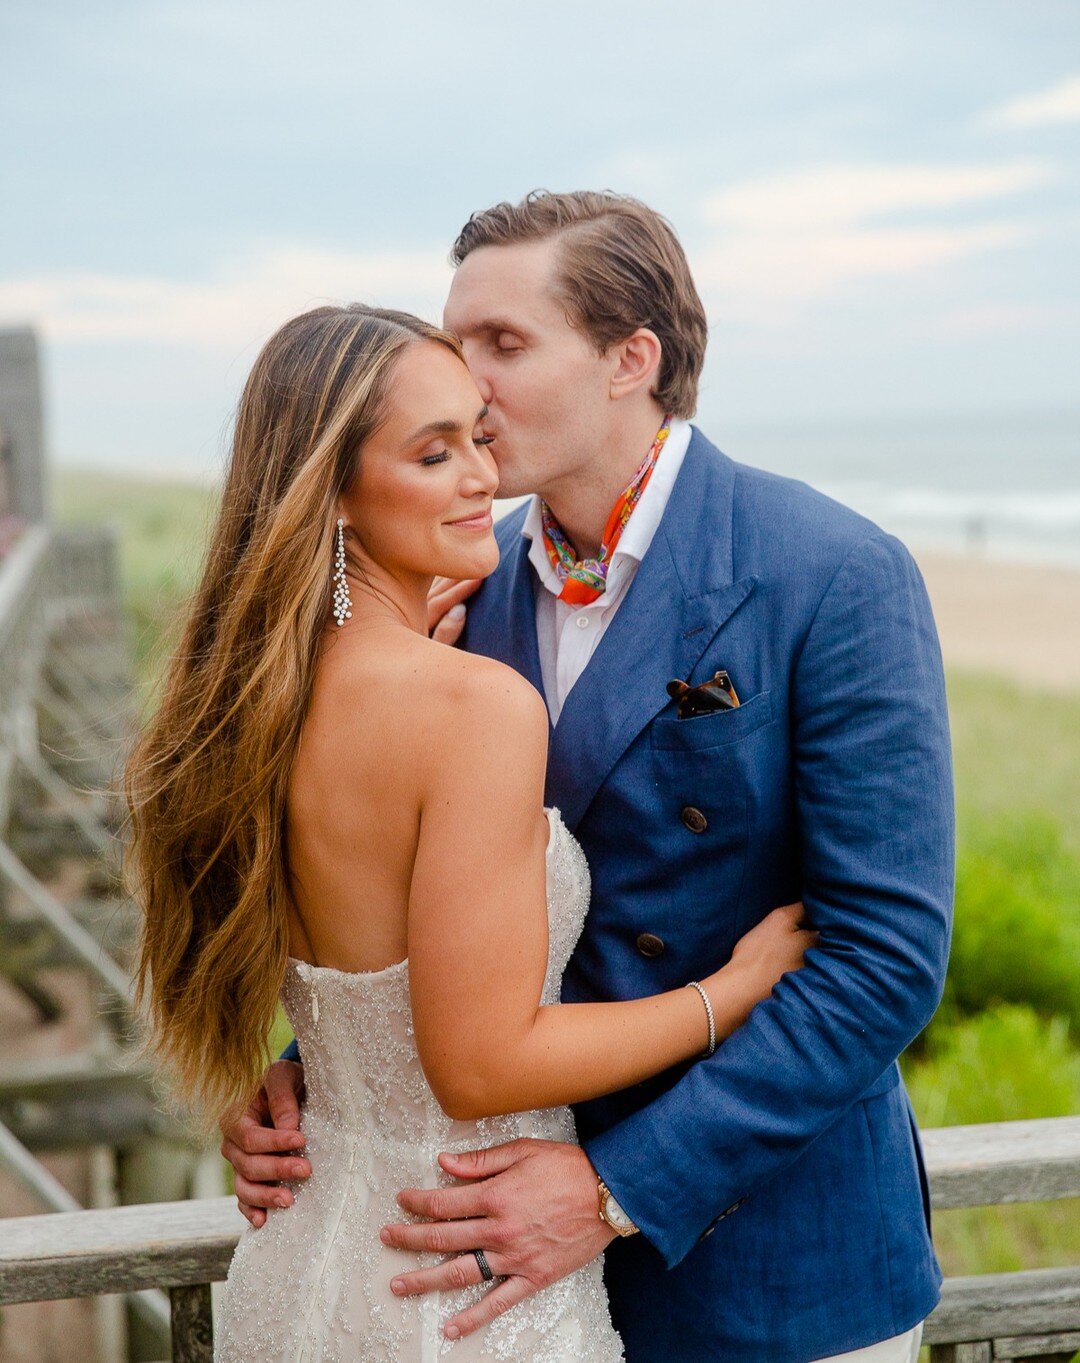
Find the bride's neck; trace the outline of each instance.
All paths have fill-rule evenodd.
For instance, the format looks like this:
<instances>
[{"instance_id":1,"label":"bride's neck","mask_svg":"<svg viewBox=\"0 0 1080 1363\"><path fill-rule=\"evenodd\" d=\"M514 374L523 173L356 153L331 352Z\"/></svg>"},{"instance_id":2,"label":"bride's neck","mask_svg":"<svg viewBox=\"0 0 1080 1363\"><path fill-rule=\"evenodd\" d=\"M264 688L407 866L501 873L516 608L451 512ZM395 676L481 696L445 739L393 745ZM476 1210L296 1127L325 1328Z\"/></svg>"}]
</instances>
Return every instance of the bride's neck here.
<instances>
[{"instance_id":1,"label":"bride's neck","mask_svg":"<svg viewBox=\"0 0 1080 1363\"><path fill-rule=\"evenodd\" d=\"M427 611L427 595L434 578L415 579L404 582L393 578L384 572L366 572L362 578L349 573L347 577L349 594L351 599L350 619L345 622L345 627L370 627L374 625L395 625L426 636L428 632Z\"/></svg>"}]
</instances>

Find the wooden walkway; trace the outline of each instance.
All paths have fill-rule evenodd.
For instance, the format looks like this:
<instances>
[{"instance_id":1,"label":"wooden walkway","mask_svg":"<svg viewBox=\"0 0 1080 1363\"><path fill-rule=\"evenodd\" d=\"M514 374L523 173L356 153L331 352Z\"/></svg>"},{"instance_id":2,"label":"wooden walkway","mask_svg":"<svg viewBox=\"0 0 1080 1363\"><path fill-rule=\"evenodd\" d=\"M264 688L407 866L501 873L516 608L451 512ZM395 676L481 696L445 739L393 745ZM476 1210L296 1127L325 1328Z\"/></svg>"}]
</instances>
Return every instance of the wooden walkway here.
<instances>
[{"instance_id":1,"label":"wooden walkway","mask_svg":"<svg viewBox=\"0 0 1080 1363\"><path fill-rule=\"evenodd\" d=\"M194 1148L188 1135L163 1113L154 1077L132 1059L133 1022L129 966L138 913L119 887L122 816L115 779L133 723L128 649L112 536L105 530L59 530L44 523L30 523L0 561L0 976L6 984L0 1006L7 1041L0 1063L0 1187L6 1215L36 1211L70 1214L83 1205L99 1207L224 1188L220 1157ZM17 1360L56 1357L49 1343L59 1329L79 1336L84 1363L124 1363L131 1358L161 1358L169 1348L169 1301L161 1290L129 1298L35 1313L32 1321L9 1311L0 1324L0 1358Z\"/></svg>"}]
</instances>

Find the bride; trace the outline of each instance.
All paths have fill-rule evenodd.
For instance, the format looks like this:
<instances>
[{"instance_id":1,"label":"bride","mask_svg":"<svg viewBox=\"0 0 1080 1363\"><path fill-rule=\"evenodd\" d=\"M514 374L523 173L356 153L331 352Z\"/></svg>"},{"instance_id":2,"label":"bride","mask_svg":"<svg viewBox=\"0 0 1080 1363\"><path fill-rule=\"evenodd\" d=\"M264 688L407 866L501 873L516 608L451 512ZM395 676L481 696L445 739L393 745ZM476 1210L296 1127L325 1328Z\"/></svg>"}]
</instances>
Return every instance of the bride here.
<instances>
[{"instance_id":1,"label":"bride","mask_svg":"<svg viewBox=\"0 0 1080 1363\"><path fill-rule=\"evenodd\" d=\"M241 398L228 474L205 568L160 702L129 763L130 873L145 915L136 977L156 1053L169 1065L181 1094L211 1119L246 1102L260 1083L279 997L299 1040L307 1081L303 1127L314 1176L294 1188L294 1205L242 1236L226 1285L215 1356L223 1363L260 1360L428 1360L453 1347L455 1357L515 1359L515 1363L606 1363L623 1355L607 1311L599 1259L517 1306L494 1247L459 1256L461 1288L429 1297L398 1297L390 1286L403 1259L380 1243L379 1227L398 1217L396 1190L444 1183L437 1154L529 1137L574 1140L569 1105L631 1086L704 1052L734 1031L785 971L798 968L815 935L799 927L800 906L778 910L740 941L731 963L692 986L629 1002L558 1005L560 981L589 907L589 872L579 845L543 798L548 720L541 696L503 664L428 640L426 595L434 577L482 578L498 563L490 510L498 479L482 428L486 412L453 336L405 314L355 306L316 308L284 325L260 353ZM456 1345L453 1318L495 1279L503 1315Z\"/></svg>"}]
</instances>

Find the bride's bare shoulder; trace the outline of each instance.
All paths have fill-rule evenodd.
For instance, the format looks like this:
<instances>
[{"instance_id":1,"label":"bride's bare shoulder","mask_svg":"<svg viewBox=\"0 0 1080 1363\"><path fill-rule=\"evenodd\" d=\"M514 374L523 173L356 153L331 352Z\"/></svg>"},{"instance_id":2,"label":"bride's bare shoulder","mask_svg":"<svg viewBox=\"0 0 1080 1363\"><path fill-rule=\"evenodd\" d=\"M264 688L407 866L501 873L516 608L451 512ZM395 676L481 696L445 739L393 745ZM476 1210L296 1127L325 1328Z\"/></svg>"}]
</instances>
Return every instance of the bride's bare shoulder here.
<instances>
[{"instance_id":1,"label":"bride's bare shoulder","mask_svg":"<svg viewBox=\"0 0 1080 1363\"><path fill-rule=\"evenodd\" d=\"M417 746L414 765L423 799L442 804L448 799L460 812L465 789L475 792L485 807L493 800L500 805L506 827L515 827L513 811L519 808L525 820L535 819L542 804L547 757L549 724L545 701L535 687L515 670L496 660L422 640L424 691L430 703L416 720Z\"/></svg>"},{"instance_id":2,"label":"bride's bare shoulder","mask_svg":"<svg viewBox=\"0 0 1080 1363\"><path fill-rule=\"evenodd\" d=\"M305 791L313 791L316 807L329 787L344 810L367 811L373 789L392 791L399 809L437 809L446 813L460 836L460 821L471 808L482 825L495 805L500 809L500 828L511 829L537 816L543 801L549 729L546 705L539 692L516 671L495 660L462 652L420 636L404 637L384 633L379 638L355 638L347 648L333 648L320 666L294 771L294 803L298 808Z\"/></svg>"},{"instance_id":3,"label":"bride's bare shoulder","mask_svg":"<svg viewBox=\"0 0 1080 1363\"><path fill-rule=\"evenodd\" d=\"M392 730L399 736L408 735L426 749L445 752L447 745L460 744L463 734L503 735L508 740L537 742L546 752L548 725L546 705L538 691L515 670L496 660L405 633L376 650L356 650L341 658L332 683L339 720L345 708L363 725L379 720L385 711L393 716ZM363 698L366 704L356 706L356 699Z\"/></svg>"},{"instance_id":4,"label":"bride's bare shoulder","mask_svg":"<svg viewBox=\"0 0 1080 1363\"><path fill-rule=\"evenodd\" d=\"M533 735L546 744L548 726L546 704L536 688L512 668L496 660L426 640L421 640L423 667L433 679L438 678L440 697L437 709L437 720L442 727L481 724L489 730L519 739Z\"/></svg>"}]
</instances>

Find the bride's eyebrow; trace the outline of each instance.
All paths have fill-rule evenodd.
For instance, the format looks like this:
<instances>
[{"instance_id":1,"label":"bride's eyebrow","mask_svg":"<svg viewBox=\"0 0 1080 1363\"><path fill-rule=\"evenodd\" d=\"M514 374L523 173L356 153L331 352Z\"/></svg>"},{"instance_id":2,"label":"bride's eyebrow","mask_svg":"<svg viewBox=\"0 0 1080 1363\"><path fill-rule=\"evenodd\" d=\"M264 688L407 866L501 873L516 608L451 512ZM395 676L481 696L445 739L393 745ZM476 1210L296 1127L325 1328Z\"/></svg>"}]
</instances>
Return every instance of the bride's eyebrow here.
<instances>
[{"instance_id":1,"label":"bride's eyebrow","mask_svg":"<svg viewBox=\"0 0 1080 1363\"><path fill-rule=\"evenodd\" d=\"M411 445L420 440L436 434L454 435L459 433L465 428L462 424L451 419L446 419L428 423L420 428L407 439L406 444ZM480 410L475 420L468 428L471 429L488 415L489 409L486 404Z\"/></svg>"}]
</instances>

